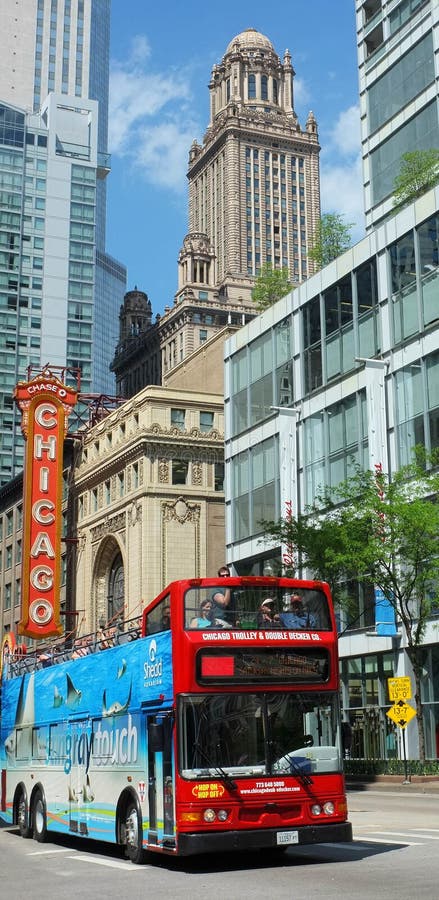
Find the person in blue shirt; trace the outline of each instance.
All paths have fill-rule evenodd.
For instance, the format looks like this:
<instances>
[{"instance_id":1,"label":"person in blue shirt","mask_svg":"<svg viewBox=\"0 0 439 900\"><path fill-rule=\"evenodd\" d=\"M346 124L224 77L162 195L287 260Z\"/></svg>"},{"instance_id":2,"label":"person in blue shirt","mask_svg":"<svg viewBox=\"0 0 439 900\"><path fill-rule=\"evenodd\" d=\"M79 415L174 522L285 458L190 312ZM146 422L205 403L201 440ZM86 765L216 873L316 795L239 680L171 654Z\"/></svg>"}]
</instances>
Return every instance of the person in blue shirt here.
<instances>
[{"instance_id":1,"label":"person in blue shirt","mask_svg":"<svg viewBox=\"0 0 439 900\"><path fill-rule=\"evenodd\" d=\"M279 613L279 618L283 626L289 629L311 629L316 628L317 624L315 616L307 610L303 603L302 596L296 593L291 595L290 602L290 610Z\"/></svg>"},{"instance_id":2,"label":"person in blue shirt","mask_svg":"<svg viewBox=\"0 0 439 900\"><path fill-rule=\"evenodd\" d=\"M212 595L212 612L213 618L216 622L224 627L230 627L236 623L236 617L232 592L230 588L217 586ZM229 567L225 565L218 570L218 578L229 578L231 574Z\"/></svg>"},{"instance_id":3,"label":"person in blue shirt","mask_svg":"<svg viewBox=\"0 0 439 900\"><path fill-rule=\"evenodd\" d=\"M200 614L196 617L191 620L190 627L193 628L205 628L212 627L212 602L208 599L206 599L201 602L200 607Z\"/></svg>"}]
</instances>

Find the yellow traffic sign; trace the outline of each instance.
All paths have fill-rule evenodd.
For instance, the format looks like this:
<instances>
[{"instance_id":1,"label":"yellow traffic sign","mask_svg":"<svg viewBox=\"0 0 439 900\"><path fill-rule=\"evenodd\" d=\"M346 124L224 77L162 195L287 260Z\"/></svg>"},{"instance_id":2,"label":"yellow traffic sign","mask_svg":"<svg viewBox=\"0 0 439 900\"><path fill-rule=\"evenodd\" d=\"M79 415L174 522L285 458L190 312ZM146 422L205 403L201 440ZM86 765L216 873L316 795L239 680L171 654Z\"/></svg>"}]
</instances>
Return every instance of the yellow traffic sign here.
<instances>
[{"instance_id":1,"label":"yellow traffic sign","mask_svg":"<svg viewBox=\"0 0 439 900\"><path fill-rule=\"evenodd\" d=\"M411 699L412 696L411 691L411 684L410 677L406 676L401 677L393 677L387 679L388 683L389 698L391 701L406 700Z\"/></svg>"},{"instance_id":2,"label":"yellow traffic sign","mask_svg":"<svg viewBox=\"0 0 439 900\"><path fill-rule=\"evenodd\" d=\"M398 727L405 728L411 719L416 716L416 711L408 704L401 700L394 704L386 714Z\"/></svg>"}]
</instances>

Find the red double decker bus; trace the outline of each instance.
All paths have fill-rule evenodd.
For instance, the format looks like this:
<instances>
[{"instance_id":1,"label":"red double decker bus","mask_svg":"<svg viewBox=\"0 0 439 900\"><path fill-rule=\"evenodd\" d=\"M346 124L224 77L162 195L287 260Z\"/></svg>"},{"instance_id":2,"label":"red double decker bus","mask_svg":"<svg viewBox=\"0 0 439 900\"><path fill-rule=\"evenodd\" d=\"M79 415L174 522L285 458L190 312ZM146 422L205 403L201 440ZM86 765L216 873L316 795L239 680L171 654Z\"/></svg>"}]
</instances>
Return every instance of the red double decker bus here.
<instances>
[{"instance_id":1,"label":"red double decker bus","mask_svg":"<svg viewBox=\"0 0 439 900\"><path fill-rule=\"evenodd\" d=\"M140 634L118 629L113 646L103 650L89 641L90 654L74 659L63 659L33 670L26 659L26 671L8 660L3 671L1 736L2 766L0 813L6 822L18 824L22 835L44 840L50 830L122 844L133 862L141 862L146 851L181 855L352 840L344 786L336 628L329 589L324 583L263 576L180 580L169 585L143 612Z\"/></svg>"}]
</instances>

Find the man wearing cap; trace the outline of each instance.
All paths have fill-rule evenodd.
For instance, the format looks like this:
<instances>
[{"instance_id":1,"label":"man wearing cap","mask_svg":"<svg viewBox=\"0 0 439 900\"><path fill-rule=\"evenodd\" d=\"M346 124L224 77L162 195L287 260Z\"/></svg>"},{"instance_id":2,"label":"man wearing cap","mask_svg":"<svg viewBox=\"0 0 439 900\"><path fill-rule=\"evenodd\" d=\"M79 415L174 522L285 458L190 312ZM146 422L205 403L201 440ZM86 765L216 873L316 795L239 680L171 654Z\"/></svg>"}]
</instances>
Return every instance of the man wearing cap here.
<instances>
[{"instance_id":1,"label":"man wearing cap","mask_svg":"<svg viewBox=\"0 0 439 900\"><path fill-rule=\"evenodd\" d=\"M298 593L291 595L290 604L290 610L280 613L280 620L283 626L289 629L310 629L316 627L316 621L315 616L310 613L304 606L302 598Z\"/></svg>"},{"instance_id":2,"label":"man wearing cap","mask_svg":"<svg viewBox=\"0 0 439 900\"><path fill-rule=\"evenodd\" d=\"M272 628L273 627L279 626L279 616L273 613L272 605L274 604L274 600L271 598L265 598L260 605L257 616L257 625L258 629Z\"/></svg>"}]
</instances>

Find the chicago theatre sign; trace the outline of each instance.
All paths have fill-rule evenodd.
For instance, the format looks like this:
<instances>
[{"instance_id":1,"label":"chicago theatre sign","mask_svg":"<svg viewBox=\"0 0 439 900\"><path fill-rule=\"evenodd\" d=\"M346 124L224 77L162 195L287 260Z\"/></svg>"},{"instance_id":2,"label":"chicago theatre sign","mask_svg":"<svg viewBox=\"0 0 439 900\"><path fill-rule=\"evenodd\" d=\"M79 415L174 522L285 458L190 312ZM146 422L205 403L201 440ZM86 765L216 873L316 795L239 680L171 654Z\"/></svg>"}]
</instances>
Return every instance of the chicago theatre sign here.
<instances>
[{"instance_id":1,"label":"chicago theatre sign","mask_svg":"<svg viewBox=\"0 0 439 900\"><path fill-rule=\"evenodd\" d=\"M25 458L23 487L24 495L22 583L22 603L21 620L18 626L18 633L34 638L45 638L58 635L63 631L59 618L60 608L61 553L63 450L63 444L67 428L68 416L77 399L77 392L53 376L42 373L30 381L17 383L14 393L14 398L22 413L22 430L27 442Z\"/></svg>"}]
</instances>

